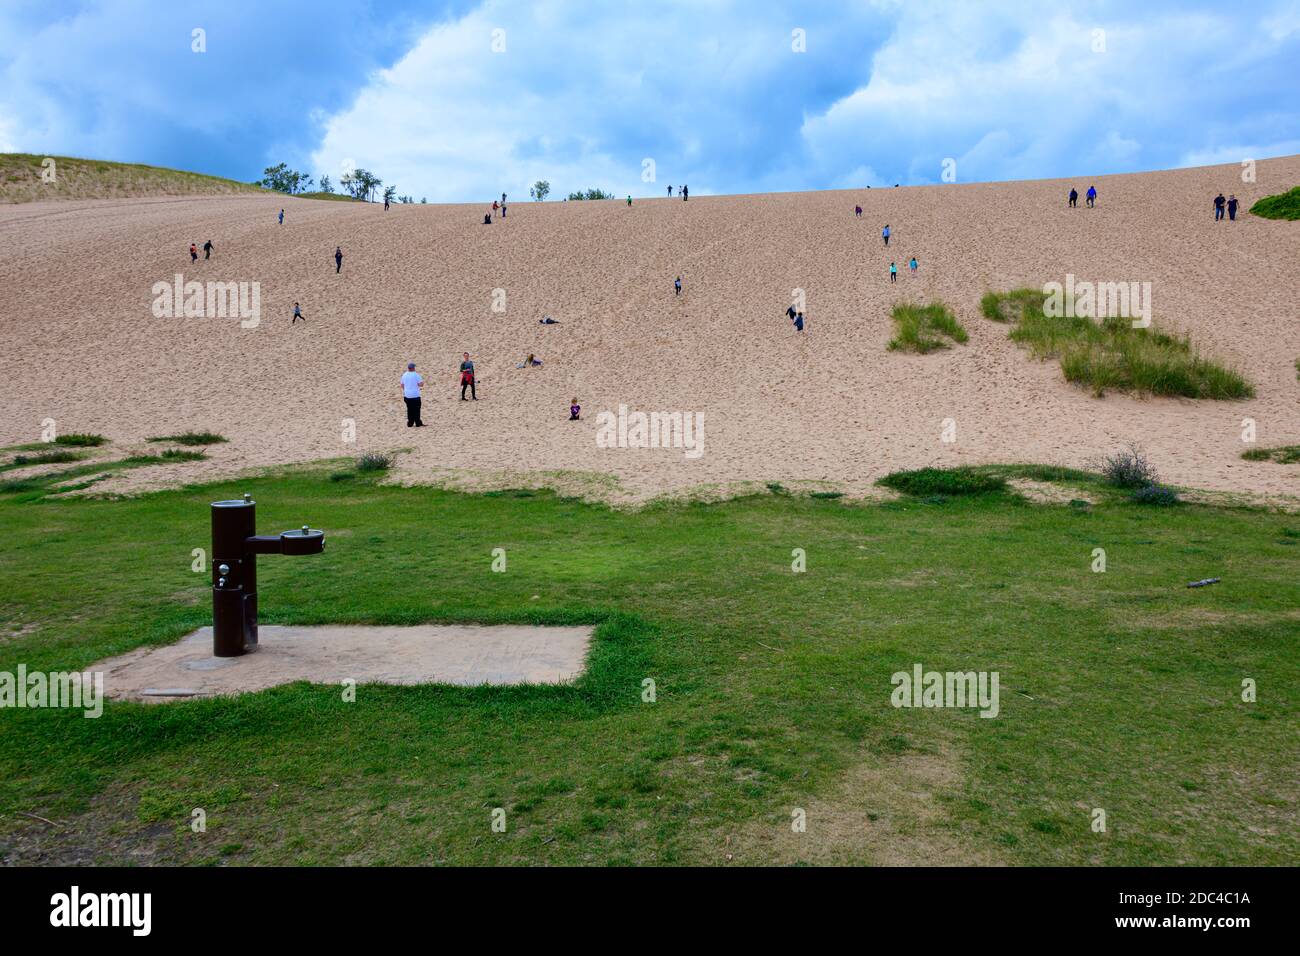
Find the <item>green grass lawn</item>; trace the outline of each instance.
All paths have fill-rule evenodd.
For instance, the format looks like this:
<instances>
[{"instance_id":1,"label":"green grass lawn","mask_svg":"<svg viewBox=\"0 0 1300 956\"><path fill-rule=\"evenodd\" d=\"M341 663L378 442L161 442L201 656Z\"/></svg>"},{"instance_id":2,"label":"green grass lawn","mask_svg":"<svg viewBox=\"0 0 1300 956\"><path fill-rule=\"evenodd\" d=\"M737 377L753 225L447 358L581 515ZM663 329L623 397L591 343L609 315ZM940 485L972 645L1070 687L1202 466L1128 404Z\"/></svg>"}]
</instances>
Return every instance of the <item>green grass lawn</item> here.
<instances>
[{"instance_id":1,"label":"green grass lawn","mask_svg":"<svg viewBox=\"0 0 1300 956\"><path fill-rule=\"evenodd\" d=\"M11 862L385 864L901 862L1047 864L1285 864L1298 858L1296 706L1300 691L1300 518L1257 510L1129 505L1080 473L1034 469L1022 473L1074 482L1096 504L1033 505L1006 493L869 503L786 494L622 512L534 491L477 495L383 486L364 474L340 483L318 470L116 500L62 500L0 493L0 671L77 669L133 648L169 642L211 620L208 575L191 571L191 549L209 546L209 501L253 492L262 534L309 523L327 530L325 554L259 563L263 623L598 622L587 674L568 688L361 687L353 704L335 687L298 684L236 699L150 705L110 703L97 721L66 710L0 710L0 858ZM919 663L930 669L999 672L1000 716L982 720L974 710L892 708L890 675ZM1258 703L1242 703L1242 679L1257 681ZM207 832L189 830L194 807L206 809ZM490 571L495 547L506 548L508 571ZM1092 809L1106 810L1107 832L1092 832ZM807 833L791 832L794 810L807 811ZM492 832L492 810L506 810L507 832ZM791 572L794 548L806 550L806 572ZM1107 571L1092 572L1095 548L1106 549ZM656 681L657 700L642 702L644 679ZM1211 576L1222 583L1190 590L1186 583Z\"/></svg>"}]
</instances>

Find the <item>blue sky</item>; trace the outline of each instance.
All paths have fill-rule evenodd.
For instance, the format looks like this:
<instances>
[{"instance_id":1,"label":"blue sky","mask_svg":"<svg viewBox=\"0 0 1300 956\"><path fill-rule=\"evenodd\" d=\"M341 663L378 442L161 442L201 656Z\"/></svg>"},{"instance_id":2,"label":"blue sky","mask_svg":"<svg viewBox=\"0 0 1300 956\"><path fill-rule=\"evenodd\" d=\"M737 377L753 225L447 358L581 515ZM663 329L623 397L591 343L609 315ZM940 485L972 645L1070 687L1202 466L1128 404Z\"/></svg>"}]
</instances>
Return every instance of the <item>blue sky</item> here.
<instances>
[{"instance_id":1,"label":"blue sky","mask_svg":"<svg viewBox=\"0 0 1300 956\"><path fill-rule=\"evenodd\" d=\"M5 0L0 7L0 150L95 157L185 168L250 181L276 161L337 181L347 164L363 165L405 193L435 201L474 201L506 191L521 199L534 179L548 179L554 195L596 185L623 195L656 195L683 181L700 194L933 183L951 158L958 181L1056 177L1231 162L1300 152L1300 0L1141 2L1022 0L979 2L688 0L663 2L327 0L309 2L144 0ZM206 52L191 51L195 28L205 31Z\"/></svg>"}]
</instances>

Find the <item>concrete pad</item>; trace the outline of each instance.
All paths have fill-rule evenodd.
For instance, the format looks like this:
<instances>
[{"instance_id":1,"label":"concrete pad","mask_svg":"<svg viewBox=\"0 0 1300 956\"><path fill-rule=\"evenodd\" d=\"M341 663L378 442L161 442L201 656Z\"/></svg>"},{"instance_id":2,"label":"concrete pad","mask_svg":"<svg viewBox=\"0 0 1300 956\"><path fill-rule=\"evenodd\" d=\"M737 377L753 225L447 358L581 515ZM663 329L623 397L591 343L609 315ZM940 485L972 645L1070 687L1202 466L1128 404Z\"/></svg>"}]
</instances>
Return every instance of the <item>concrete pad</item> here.
<instances>
[{"instance_id":1,"label":"concrete pad","mask_svg":"<svg viewBox=\"0 0 1300 956\"><path fill-rule=\"evenodd\" d=\"M238 658L217 658L212 655L212 627L201 628L169 646L138 649L86 669L104 672L105 694L110 698L153 702L253 692L300 680L338 685L345 681L407 685L438 683L462 685L560 684L574 679L582 672L594 627L475 626L463 625L297 627L260 625L258 649Z\"/></svg>"}]
</instances>

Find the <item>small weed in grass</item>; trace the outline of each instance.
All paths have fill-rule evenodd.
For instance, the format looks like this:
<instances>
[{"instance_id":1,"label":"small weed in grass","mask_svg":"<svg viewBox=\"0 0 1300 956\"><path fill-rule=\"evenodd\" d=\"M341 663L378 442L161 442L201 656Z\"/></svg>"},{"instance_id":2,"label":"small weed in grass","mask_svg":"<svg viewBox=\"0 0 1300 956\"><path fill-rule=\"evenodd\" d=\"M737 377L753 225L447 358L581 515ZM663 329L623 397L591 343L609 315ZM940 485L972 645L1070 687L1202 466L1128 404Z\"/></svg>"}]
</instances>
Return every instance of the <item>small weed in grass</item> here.
<instances>
[{"instance_id":1,"label":"small weed in grass","mask_svg":"<svg viewBox=\"0 0 1300 956\"><path fill-rule=\"evenodd\" d=\"M1135 503L1159 506L1169 506L1179 503L1178 495L1173 489L1163 486L1152 484L1136 489L1129 498Z\"/></svg>"},{"instance_id":2,"label":"small weed in grass","mask_svg":"<svg viewBox=\"0 0 1300 956\"><path fill-rule=\"evenodd\" d=\"M357 469L361 472L387 471L393 463L393 456L379 453L369 453L360 457L357 462Z\"/></svg>"},{"instance_id":3,"label":"small weed in grass","mask_svg":"<svg viewBox=\"0 0 1300 956\"><path fill-rule=\"evenodd\" d=\"M1188 338L1149 328L1133 328L1130 318L1109 317L1098 321L1085 316L1048 314L1046 294L1028 288L1006 293L988 293L980 306L987 316L992 312L1016 319L1010 337L1040 359L1057 358L1067 381L1089 387L1098 398L1109 390L1124 390L1145 394L1217 399L1238 399L1254 397L1254 388L1241 374L1197 353ZM997 308L985 304L990 296L998 296Z\"/></svg>"},{"instance_id":4,"label":"small weed in grass","mask_svg":"<svg viewBox=\"0 0 1300 956\"><path fill-rule=\"evenodd\" d=\"M1268 448L1255 448L1242 453L1241 457L1246 460L1253 461L1268 461L1281 464L1291 464L1300 463L1300 445L1291 445Z\"/></svg>"},{"instance_id":5,"label":"small weed in grass","mask_svg":"<svg viewBox=\"0 0 1300 956\"><path fill-rule=\"evenodd\" d=\"M1269 219L1300 220L1300 185L1284 193L1266 197L1258 201L1251 207L1250 212L1254 215Z\"/></svg>"},{"instance_id":6,"label":"small weed in grass","mask_svg":"<svg viewBox=\"0 0 1300 956\"><path fill-rule=\"evenodd\" d=\"M964 344L968 339L968 334L958 322L952 312L940 302L925 306L902 304L895 306L891 314L897 328L896 336L887 344L890 350L912 351L924 354L950 345L949 339Z\"/></svg>"},{"instance_id":7,"label":"small weed in grass","mask_svg":"<svg viewBox=\"0 0 1300 956\"><path fill-rule=\"evenodd\" d=\"M928 468L916 470L895 472L880 479L877 484L911 495L921 497L976 495L1003 492L1007 490L1006 479L969 468L941 469Z\"/></svg>"},{"instance_id":8,"label":"small weed in grass","mask_svg":"<svg viewBox=\"0 0 1300 956\"><path fill-rule=\"evenodd\" d=\"M835 491L815 491L810 494L810 497L817 499L837 499L843 497L843 492Z\"/></svg>"},{"instance_id":9,"label":"small weed in grass","mask_svg":"<svg viewBox=\"0 0 1300 956\"><path fill-rule=\"evenodd\" d=\"M772 494L780 496L789 494L786 488L779 482L769 482L765 484L767 488Z\"/></svg>"},{"instance_id":10,"label":"small weed in grass","mask_svg":"<svg viewBox=\"0 0 1300 956\"><path fill-rule=\"evenodd\" d=\"M338 472L334 472L329 475L329 480L332 482L338 482L354 480L356 476L355 472L343 471Z\"/></svg>"},{"instance_id":11,"label":"small weed in grass","mask_svg":"<svg viewBox=\"0 0 1300 956\"><path fill-rule=\"evenodd\" d=\"M175 435L152 437L147 441L158 443L165 442L191 446L225 443L227 439L217 434L209 432L187 432Z\"/></svg>"},{"instance_id":12,"label":"small weed in grass","mask_svg":"<svg viewBox=\"0 0 1300 956\"><path fill-rule=\"evenodd\" d=\"M57 436L54 440L55 444L74 447L99 447L109 440L100 435L87 433L70 433Z\"/></svg>"},{"instance_id":13,"label":"small weed in grass","mask_svg":"<svg viewBox=\"0 0 1300 956\"><path fill-rule=\"evenodd\" d=\"M199 451L190 451L179 449L167 449L161 453L160 457L165 460L186 461L202 460L207 458L206 453Z\"/></svg>"}]
</instances>

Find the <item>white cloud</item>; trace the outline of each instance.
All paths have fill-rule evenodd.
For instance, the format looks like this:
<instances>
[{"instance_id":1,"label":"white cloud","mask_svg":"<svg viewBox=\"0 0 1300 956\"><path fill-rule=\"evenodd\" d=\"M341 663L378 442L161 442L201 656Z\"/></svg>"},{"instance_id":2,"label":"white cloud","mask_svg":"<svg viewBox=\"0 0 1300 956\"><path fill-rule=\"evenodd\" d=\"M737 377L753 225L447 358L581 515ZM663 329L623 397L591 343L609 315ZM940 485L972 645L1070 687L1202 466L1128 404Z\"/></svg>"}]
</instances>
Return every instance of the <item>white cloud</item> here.
<instances>
[{"instance_id":1,"label":"white cloud","mask_svg":"<svg viewBox=\"0 0 1300 956\"><path fill-rule=\"evenodd\" d=\"M960 181L1076 175L1176 165L1180 158L1265 139L1250 123L1295 116L1294 100L1272 87L1287 61L1294 2L1251 15L1206 4L1199 10L1157 0L1139 7L1083 0L1045 11L1040 0L971 4L881 2L831 11L779 0L672 2L654 6L488 1L472 12L431 29L392 67L373 75L348 108L324 119L313 168L330 171L349 156L408 193L436 200L489 200L504 190L521 199L534 179L549 179L555 195L591 186L638 195L661 195L667 183L688 182L694 191L780 190L939 181L944 158L956 158ZM791 53L790 30L806 28L808 53ZM641 182L641 161L656 160L657 182ZM492 53L493 29L504 29L505 52Z\"/></svg>"}]
</instances>

